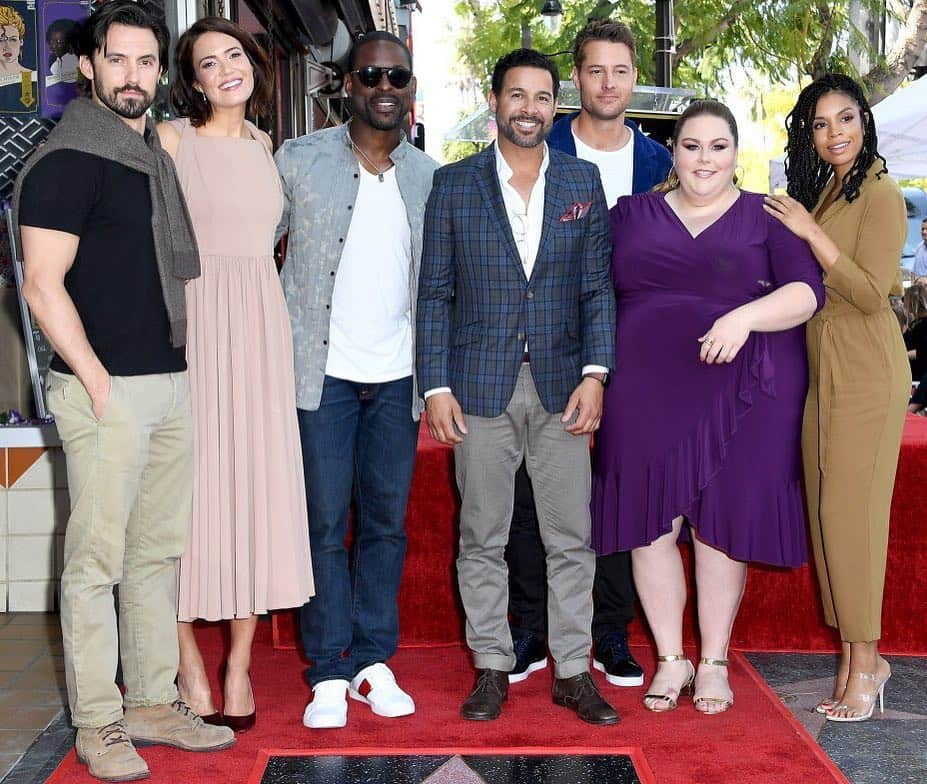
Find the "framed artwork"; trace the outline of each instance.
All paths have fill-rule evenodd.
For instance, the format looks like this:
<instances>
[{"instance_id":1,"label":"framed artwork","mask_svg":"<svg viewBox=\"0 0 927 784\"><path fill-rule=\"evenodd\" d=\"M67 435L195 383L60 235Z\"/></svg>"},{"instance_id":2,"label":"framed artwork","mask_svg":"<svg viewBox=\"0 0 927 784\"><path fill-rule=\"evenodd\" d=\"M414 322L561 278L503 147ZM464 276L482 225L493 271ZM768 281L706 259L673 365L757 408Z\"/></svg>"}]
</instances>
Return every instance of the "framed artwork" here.
<instances>
[{"instance_id":1,"label":"framed artwork","mask_svg":"<svg viewBox=\"0 0 927 784\"><path fill-rule=\"evenodd\" d=\"M0 0L0 115L36 115L39 103L37 75L37 45L35 0Z\"/></svg>"},{"instance_id":2,"label":"framed artwork","mask_svg":"<svg viewBox=\"0 0 927 784\"><path fill-rule=\"evenodd\" d=\"M37 9L39 38L38 45L39 82L41 116L55 120L60 117L66 105L78 95L77 81L78 73L77 37L80 25L90 13L89 0L38 0Z\"/></svg>"}]
</instances>

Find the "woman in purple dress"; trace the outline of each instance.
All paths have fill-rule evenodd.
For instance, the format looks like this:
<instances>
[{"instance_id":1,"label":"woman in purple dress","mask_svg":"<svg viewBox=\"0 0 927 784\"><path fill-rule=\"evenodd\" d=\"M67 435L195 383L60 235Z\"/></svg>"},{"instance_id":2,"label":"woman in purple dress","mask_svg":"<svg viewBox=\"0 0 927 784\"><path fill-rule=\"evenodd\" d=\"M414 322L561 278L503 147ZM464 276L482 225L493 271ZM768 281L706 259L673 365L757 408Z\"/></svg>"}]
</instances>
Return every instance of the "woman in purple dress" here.
<instances>
[{"instance_id":1,"label":"woman in purple dress","mask_svg":"<svg viewBox=\"0 0 927 784\"><path fill-rule=\"evenodd\" d=\"M714 101L696 101L679 117L674 136L674 166L662 190L621 198L611 213L614 247L612 273L617 295L616 364L597 438L592 497L593 543L599 554L631 549L635 583L657 646L659 666L643 703L653 711L673 710L680 694L694 683L696 709L707 714L722 713L734 704L726 669L729 638L743 592L748 561L795 567L806 561L806 531L801 485L800 440L802 411L808 376L803 324L823 303L822 275L807 245L763 210L763 196L739 191L734 182L738 137L736 123L728 108ZM687 591L677 542L687 521L693 538L702 654L697 674L682 652L682 621Z\"/></svg>"}]
</instances>

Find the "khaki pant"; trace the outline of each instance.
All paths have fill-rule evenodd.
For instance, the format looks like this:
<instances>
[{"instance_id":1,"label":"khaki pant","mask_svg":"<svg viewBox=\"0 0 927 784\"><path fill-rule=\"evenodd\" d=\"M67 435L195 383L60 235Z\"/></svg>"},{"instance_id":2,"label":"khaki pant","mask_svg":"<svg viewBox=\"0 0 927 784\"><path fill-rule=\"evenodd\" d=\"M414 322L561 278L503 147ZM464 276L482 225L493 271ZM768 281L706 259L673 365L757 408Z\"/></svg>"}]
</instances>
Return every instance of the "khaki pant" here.
<instances>
[{"instance_id":1,"label":"khaki pant","mask_svg":"<svg viewBox=\"0 0 927 784\"><path fill-rule=\"evenodd\" d=\"M532 482L541 537L546 553L548 600L548 642L558 678L569 678L588 671L591 645L592 600L595 556L590 547L590 509L591 477L588 435L574 436L566 431L560 415L546 412L540 402L528 364L523 364L511 402L501 416L490 418L466 415L468 433L454 449L457 481L461 496L459 557L457 561L459 589L466 614L466 636L476 667L510 671L516 663L508 620L508 575L504 556L513 508L515 474L524 459Z\"/></svg>"},{"instance_id":2,"label":"khaki pant","mask_svg":"<svg viewBox=\"0 0 927 784\"><path fill-rule=\"evenodd\" d=\"M891 501L911 381L909 365L893 312L887 308L874 315L864 315L845 306L842 311L829 305L808 324L810 382L801 437L811 538L826 624L838 628L842 642L870 642L881 638L881 618L889 533Z\"/></svg>"},{"instance_id":3,"label":"khaki pant","mask_svg":"<svg viewBox=\"0 0 927 784\"><path fill-rule=\"evenodd\" d=\"M73 724L77 727L99 727L122 718L124 705L136 707L170 703L178 697L174 682L178 662L175 565L184 548L191 513L192 447L189 389L186 373L163 374L112 378L112 391L101 420L95 419L87 391L75 376L49 372L47 403L54 414L66 457L71 510L66 532L60 603L66 678ZM125 699L116 685L117 654L121 656ZM113 587L119 585L118 635Z\"/></svg>"}]
</instances>

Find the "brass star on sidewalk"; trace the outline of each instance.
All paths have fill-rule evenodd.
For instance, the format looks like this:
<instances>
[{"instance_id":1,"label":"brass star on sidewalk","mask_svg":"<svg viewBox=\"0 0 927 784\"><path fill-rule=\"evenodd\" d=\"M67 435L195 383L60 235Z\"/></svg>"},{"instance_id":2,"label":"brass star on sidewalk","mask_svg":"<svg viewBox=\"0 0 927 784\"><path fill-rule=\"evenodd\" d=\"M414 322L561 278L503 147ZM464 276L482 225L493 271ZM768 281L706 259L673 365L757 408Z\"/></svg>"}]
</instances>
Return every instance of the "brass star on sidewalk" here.
<instances>
[{"instance_id":1,"label":"brass star on sidewalk","mask_svg":"<svg viewBox=\"0 0 927 784\"><path fill-rule=\"evenodd\" d=\"M814 711L815 706L825 697L830 695L833 685L833 677L803 680L785 684L780 684L775 687L775 692L798 720L815 739L827 723L825 716ZM884 720L927 720L927 715L887 709L884 714L879 714L877 707L873 718Z\"/></svg>"},{"instance_id":2,"label":"brass star on sidewalk","mask_svg":"<svg viewBox=\"0 0 927 784\"><path fill-rule=\"evenodd\" d=\"M424 780L422 784L486 784L485 780L470 768L460 756L454 756Z\"/></svg>"}]
</instances>

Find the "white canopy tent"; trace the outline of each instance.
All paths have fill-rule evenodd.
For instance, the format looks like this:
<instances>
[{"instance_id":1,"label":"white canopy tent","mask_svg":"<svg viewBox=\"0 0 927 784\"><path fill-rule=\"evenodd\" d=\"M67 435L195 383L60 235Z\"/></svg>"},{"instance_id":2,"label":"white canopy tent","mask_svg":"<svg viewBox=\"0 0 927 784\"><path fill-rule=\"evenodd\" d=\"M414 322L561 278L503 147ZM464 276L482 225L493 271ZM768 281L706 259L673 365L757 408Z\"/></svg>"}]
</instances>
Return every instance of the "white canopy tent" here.
<instances>
[{"instance_id":1,"label":"white canopy tent","mask_svg":"<svg viewBox=\"0 0 927 784\"><path fill-rule=\"evenodd\" d=\"M927 76L914 81L909 87L900 89L873 107L878 136L878 151L886 158L891 176L896 179L927 177ZM770 190L785 187L784 156L769 161Z\"/></svg>"}]
</instances>

